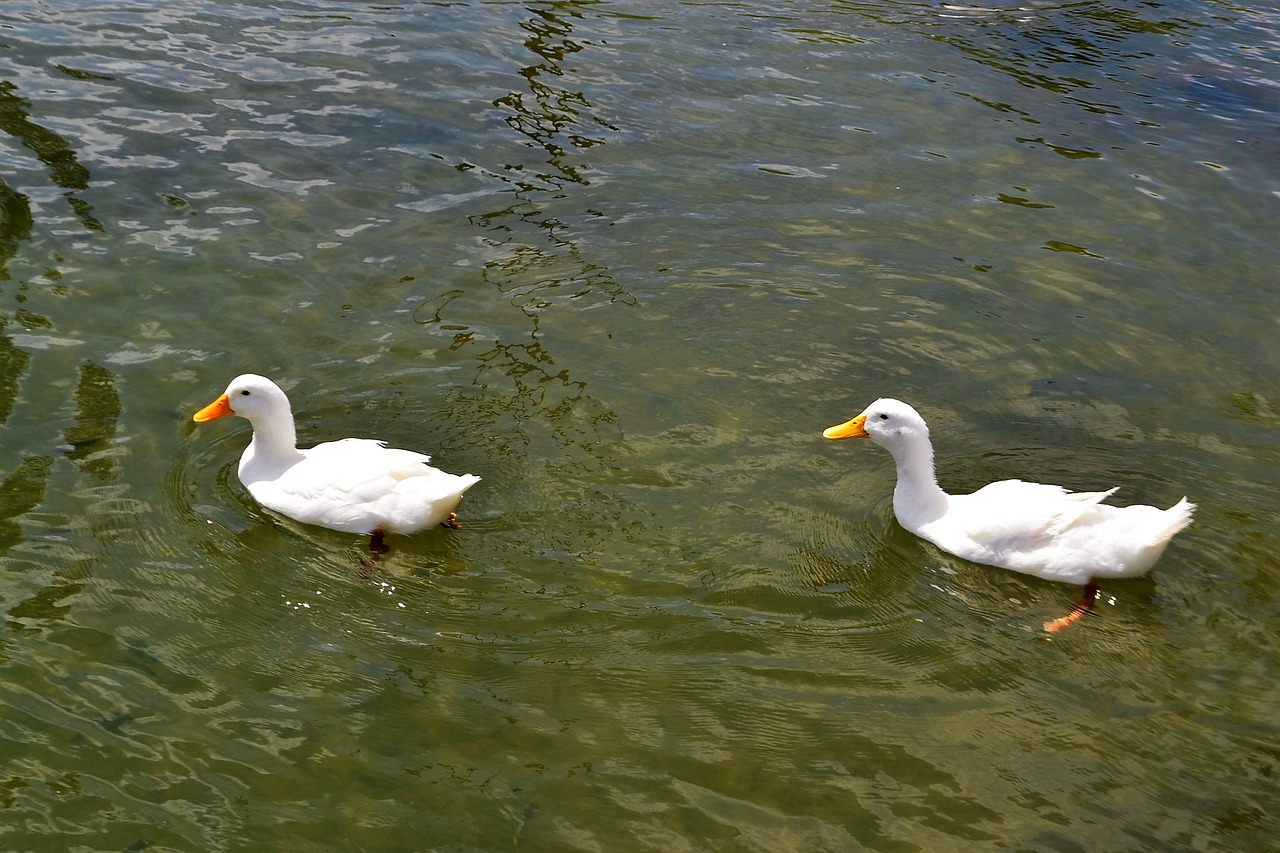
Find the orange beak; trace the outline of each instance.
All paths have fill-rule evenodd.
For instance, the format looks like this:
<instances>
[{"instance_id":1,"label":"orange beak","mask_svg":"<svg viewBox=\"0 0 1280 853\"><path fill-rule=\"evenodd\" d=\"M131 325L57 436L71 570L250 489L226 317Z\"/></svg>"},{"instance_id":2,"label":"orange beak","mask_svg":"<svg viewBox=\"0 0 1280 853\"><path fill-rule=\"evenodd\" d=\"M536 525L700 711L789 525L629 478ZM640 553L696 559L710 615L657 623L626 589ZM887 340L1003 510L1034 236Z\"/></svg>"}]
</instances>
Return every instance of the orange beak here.
<instances>
[{"instance_id":1,"label":"orange beak","mask_svg":"<svg viewBox=\"0 0 1280 853\"><path fill-rule=\"evenodd\" d=\"M865 438L869 437L864 427L866 414L858 416L843 424L830 427L823 432L823 437L832 440L841 440L853 438Z\"/></svg>"},{"instance_id":2,"label":"orange beak","mask_svg":"<svg viewBox=\"0 0 1280 853\"><path fill-rule=\"evenodd\" d=\"M228 396L224 393L214 401L193 415L193 420L198 423L205 423L226 416L235 414L230 405Z\"/></svg>"}]
</instances>

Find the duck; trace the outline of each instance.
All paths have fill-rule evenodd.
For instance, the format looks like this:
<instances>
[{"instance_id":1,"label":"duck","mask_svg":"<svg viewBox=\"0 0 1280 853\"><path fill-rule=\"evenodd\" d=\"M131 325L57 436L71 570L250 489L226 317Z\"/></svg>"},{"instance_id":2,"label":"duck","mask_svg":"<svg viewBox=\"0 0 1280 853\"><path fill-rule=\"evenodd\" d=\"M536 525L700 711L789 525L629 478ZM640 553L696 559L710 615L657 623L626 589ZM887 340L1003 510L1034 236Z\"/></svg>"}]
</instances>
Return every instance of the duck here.
<instances>
[{"instance_id":1,"label":"duck","mask_svg":"<svg viewBox=\"0 0 1280 853\"><path fill-rule=\"evenodd\" d=\"M867 438L891 452L897 469L893 505L897 522L906 530L957 557L1050 580L1084 587L1084 597L1067 616L1045 623L1045 631L1056 632L1092 610L1098 591L1095 580L1137 577L1149 572L1174 536L1190 524L1196 506L1185 496L1167 510L1145 505L1113 506L1102 502L1117 491L1073 492L1063 487L1014 479L994 482L970 494L951 495L937 484L933 448L926 421L910 404L891 398L880 398L850 421L825 429L822 437L832 440Z\"/></svg>"},{"instance_id":2,"label":"duck","mask_svg":"<svg viewBox=\"0 0 1280 853\"><path fill-rule=\"evenodd\" d=\"M481 480L479 476L450 474L429 465L430 457L421 453L388 447L384 441L364 438L348 438L321 443L305 450L297 447L295 424L289 398L273 380L256 374L244 374L234 378L219 397L193 415L193 421L203 424L231 415L247 419L252 427L252 439L239 460L238 479L260 505L299 522L342 532L370 535L370 550L376 555L386 552L385 534L411 534L440 525L458 527L455 511L464 492Z\"/></svg>"}]
</instances>

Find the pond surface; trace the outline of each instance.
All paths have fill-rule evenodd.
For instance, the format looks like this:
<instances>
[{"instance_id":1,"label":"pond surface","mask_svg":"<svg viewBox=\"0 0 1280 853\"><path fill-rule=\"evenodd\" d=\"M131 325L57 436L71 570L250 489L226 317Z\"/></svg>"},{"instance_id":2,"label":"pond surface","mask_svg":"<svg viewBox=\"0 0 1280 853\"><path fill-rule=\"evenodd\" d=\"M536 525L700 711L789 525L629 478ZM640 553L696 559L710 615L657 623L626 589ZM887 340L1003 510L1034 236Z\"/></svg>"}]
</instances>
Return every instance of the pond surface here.
<instances>
[{"instance_id":1,"label":"pond surface","mask_svg":"<svg viewBox=\"0 0 1280 853\"><path fill-rule=\"evenodd\" d=\"M167 3L11 2L0 9L0 781L0 846L8 850L483 850L612 851L1263 850L1279 835L1280 376L1280 13L1262 2L907 3L903 2L213 2ZM883 395L911 400L931 422L943 487L960 492L1015 476L1167 507L1186 493L1200 510L1149 577L1103 583L1100 614L1050 638L1040 625L1068 610L1079 590L954 559L904 532L892 518L893 461L873 444L823 442L821 432ZM189 417L244 371L271 375L290 391L303 444L355 434L430 453L445 470L482 476L458 509L464 528L396 538L380 566L362 573L364 538L296 525L255 506L234 475L249 427L238 419L197 426Z\"/></svg>"}]
</instances>

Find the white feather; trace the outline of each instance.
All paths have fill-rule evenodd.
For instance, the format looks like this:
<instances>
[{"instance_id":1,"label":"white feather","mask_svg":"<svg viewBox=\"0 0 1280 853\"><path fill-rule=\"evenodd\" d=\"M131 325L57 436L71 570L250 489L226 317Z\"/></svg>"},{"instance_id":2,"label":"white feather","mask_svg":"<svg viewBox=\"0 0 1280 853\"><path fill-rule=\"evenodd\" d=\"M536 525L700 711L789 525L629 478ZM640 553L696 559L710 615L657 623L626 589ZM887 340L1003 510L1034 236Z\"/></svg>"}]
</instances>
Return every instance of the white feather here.
<instances>
[{"instance_id":1,"label":"white feather","mask_svg":"<svg viewBox=\"0 0 1280 853\"><path fill-rule=\"evenodd\" d=\"M1167 510L1143 505L1116 507L1101 503L1117 490L1072 493L1059 486L1012 480L995 482L967 495L948 495L936 483L932 446L925 421L910 405L887 397L874 402L859 417L826 433L831 438L868 437L891 452L898 470L894 498L895 515L904 528L959 557L1048 579L1082 585L1096 578L1132 577L1146 573L1161 555L1172 536L1189 524L1195 507L1185 497Z\"/></svg>"},{"instance_id":2,"label":"white feather","mask_svg":"<svg viewBox=\"0 0 1280 853\"><path fill-rule=\"evenodd\" d=\"M230 413L247 418L253 427L253 438L239 461L238 477L259 504L298 521L350 533L413 533L445 522L465 491L481 479L473 475L453 475L429 466L429 456L411 451L390 448L378 440L351 438L323 443L306 450L297 449L295 427L288 398L273 381L248 373L233 380L221 397L194 417L202 422Z\"/></svg>"}]
</instances>

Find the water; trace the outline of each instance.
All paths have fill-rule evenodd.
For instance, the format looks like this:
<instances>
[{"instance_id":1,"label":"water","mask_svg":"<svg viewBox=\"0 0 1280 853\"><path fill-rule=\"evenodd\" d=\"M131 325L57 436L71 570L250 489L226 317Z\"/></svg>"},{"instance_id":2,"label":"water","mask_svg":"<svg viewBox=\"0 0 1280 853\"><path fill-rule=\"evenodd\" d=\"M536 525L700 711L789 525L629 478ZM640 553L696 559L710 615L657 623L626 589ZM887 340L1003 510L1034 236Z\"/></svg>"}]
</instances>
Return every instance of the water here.
<instances>
[{"instance_id":1,"label":"water","mask_svg":"<svg viewBox=\"0 0 1280 853\"><path fill-rule=\"evenodd\" d=\"M1275 221L1280 210L1276 11L1263 4L630 3L8 3L0 13L0 367L0 607L0 800L5 850L1262 850L1277 834L1278 403ZM820 432L884 394L911 399L932 423L944 486L959 492L1015 475L1167 506L1187 493L1201 508L1149 578L1106 583L1101 615L1048 640L1040 623L1066 612L1077 590L951 559L894 526L890 458L876 447L822 442ZM305 443L359 433L431 453L441 468L483 476L459 508L465 528L397 539L380 569L362 575L360 538L292 525L256 507L234 479L244 423L190 424L190 415L245 369L270 374L289 388Z\"/></svg>"}]
</instances>

